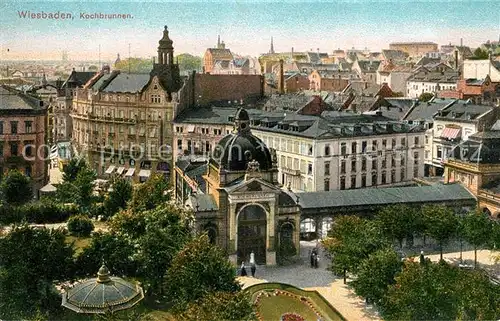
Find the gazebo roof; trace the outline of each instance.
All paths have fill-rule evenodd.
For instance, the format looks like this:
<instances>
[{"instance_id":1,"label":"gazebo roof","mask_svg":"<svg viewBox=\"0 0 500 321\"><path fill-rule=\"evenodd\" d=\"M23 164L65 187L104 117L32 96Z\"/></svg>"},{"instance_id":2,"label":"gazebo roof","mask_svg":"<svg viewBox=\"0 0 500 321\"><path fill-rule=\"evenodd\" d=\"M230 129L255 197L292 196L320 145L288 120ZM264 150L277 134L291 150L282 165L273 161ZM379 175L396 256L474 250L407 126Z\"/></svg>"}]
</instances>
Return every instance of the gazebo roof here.
<instances>
[{"instance_id":1,"label":"gazebo roof","mask_svg":"<svg viewBox=\"0 0 500 321\"><path fill-rule=\"evenodd\" d=\"M133 284L118 277L111 277L107 268L103 265L99 270L97 278L88 279L63 293L62 306L79 313L100 313L113 312L130 308L136 304L144 298L143 289L137 284Z\"/></svg>"},{"instance_id":2,"label":"gazebo roof","mask_svg":"<svg viewBox=\"0 0 500 321\"><path fill-rule=\"evenodd\" d=\"M40 189L40 192L47 192L45 193L52 192L56 192L57 190L57 188L51 184L50 183L46 185Z\"/></svg>"}]
</instances>

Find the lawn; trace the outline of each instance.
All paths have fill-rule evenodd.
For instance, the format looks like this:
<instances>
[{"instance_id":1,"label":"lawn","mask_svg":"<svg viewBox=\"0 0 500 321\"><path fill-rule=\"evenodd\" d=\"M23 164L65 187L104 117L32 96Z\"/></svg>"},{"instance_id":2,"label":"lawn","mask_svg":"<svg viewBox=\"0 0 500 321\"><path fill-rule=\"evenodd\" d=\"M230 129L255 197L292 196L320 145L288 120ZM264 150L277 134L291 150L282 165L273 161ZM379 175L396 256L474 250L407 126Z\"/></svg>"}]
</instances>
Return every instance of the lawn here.
<instances>
[{"instance_id":1,"label":"lawn","mask_svg":"<svg viewBox=\"0 0 500 321\"><path fill-rule=\"evenodd\" d=\"M82 252L84 248L88 247L90 245L91 239L90 237L82 237L70 236L66 236L65 242L69 244L73 243L74 241L73 247L75 251L75 255L77 255Z\"/></svg>"},{"instance_id":2,"label":"lawn","mask_svg":"<svg viewBox=\"0 0 500 321\"><path fill-rule=\"evenodd\" d=\"M280 320L281 316L286 313L295 313L300 315L306 320L316 321L318 317L313 310L299 300L295 298L283 295L277 295L279 296L263 297L262 298L257 307L259 313L261 317L265 320Z\"/></svg>"}]
</instances>

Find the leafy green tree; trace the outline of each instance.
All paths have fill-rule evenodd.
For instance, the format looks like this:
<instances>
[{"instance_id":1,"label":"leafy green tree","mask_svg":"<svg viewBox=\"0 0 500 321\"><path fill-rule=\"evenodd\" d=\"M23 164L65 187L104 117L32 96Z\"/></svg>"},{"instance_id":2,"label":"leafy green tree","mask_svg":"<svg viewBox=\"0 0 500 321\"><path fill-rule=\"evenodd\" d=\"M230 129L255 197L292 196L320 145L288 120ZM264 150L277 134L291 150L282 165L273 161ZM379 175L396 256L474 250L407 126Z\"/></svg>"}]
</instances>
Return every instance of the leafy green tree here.
<instances>
[{"instance_id":1,"label":"leafy green tree","mask_svg":"<svg viewBox=\"0 0 500 321\"><path fill-rule=\"evenodd\" d=\"M178 316L178 320L193 321L208 321L231 320L252 321L257 320L252 304L252 300L249 294L243 291L237 292L211 292L195 302L189 304L187 309Z\"/></svg>"},{"instance_id":2,"label":"leafy green tree","mask_svg":"<svg viewBox=\"0 0 500 321\"><path fill-rule=\"evenodd\" d=\"M236 280L236 270L228 260L224 252L219 248L209 243L209 237L205 234L189 242L175 257L166 275L164 285L166 294L168 298L174 305L174 310L181 311L188 304L196 301L210 293L215 292L229 292L234 293L240 290L241 286Z\"/></svg>"},{"instance_id":3,"label":"leafy green tree","mask_svg":"<svg viewBox=\"0 0 500 321\"><path fill-rule=\"evenodd\" d=\"M487 245L490 240L491 235L493 230L493 226L492 222L487 215L479 211L475 211L470 213L462 219L462 224L463 226L462 231L464 239L470 244L474 246L474 262L475 268L477 265L477 248L483 246Z\"/></svg>"},{"instance_id":4,"label":"leafy green tree","mask_svg":"<svg viewBox=\"0 0 500 321\"><path fill-rule=\"evenodd\" d=\"M81 237L89 237L94 228L94 226L91 220L87 216L81 215L77 215L69 218L68 223L67 222L68 231L73 235Z\"/></svg>"},{"instance_id":5,"label":"leafy green tree","mask_svg":"<svg viewBox=\"0 0 500 321\"><path fill-rule=\"evenodd\" d=\"M77 257L75 261L75 272L77 276L86 277L94 277L102 264L104 262L113 275L132 277L137 275L137 270L138 264L136 260L136 251L131 241L122 235L114 233L94 233L89 246L84 249Z\"/></svg>"},{"instance_id":6,"label":"leafy green tree","mask_svg":"<svg viewBox=\"0 0 500 321\"><path fill-rule=\"evenodd\" d=\"M181 73L184 72L192 72L194 69L198 72L200 72L202 68L203 62L202 58L197 56L193 56L193 55L186 53L184 53L177 56L176 55L176 59L179 65L179 69Z\"/></svg>"},{"instance_id":7,"label":"leafy green tree","mask_svg":"<svg viewBox=\"0 0 500 321\"><path fill-rule=\"evenodd\" d=\"M81 158L72 158L68 163L63 169L63 173L62 177L64 182L72 182L76 179L79 172L83 169L88 167L87 163L86 163L85 159Z\"/></svg>"},{"instance_id":8,"label":"leafy green tree","mask_svg":"<svg viewBox=\"0 0 500 321\"><path fill-rule=\"evenodd\" d=\"M122 72L139 73L149 73L152 69L153 65L152 64L152 60L148 59L138 58L128 58L122 60L117 64L114 65L114 69L118 69L122 71Z\"/></svg>"},{"instance_id":9,"label":"leafy green tree","mask_svg":"<svg viewBox=\"0 0 500 321\"><path fill-rule=\"evenodd\" d=\"M460 296L460 307L459 305L457 320L498 320L500 317L500 286L492 284L489 277L485 271L481 270L466 270L462 272L462 277L459 278L457 292Z\"/></svg>"},{"instance_id":10,"label":"leafy green tree","mask_svg":"<svg viewBox=\"0 0 500 321\"><path fill-rule=\"evenodd\" d=\"M377 213L376 219L385 235L390 239L399 241L398 242L401 249L403 241L406 238L410 239L417 231L420 218L419 212L418 212L413 208L404 204L400 205L387 206Z\"/></svg>"},{"instance_id":11,"label":"leafy green tree","mask_svg":"<svg viewBox=\"0 0 500 321\"><path fill-rule=\"evenodd\" d=\"M71 276L73 251L71 245L65 243L65 236L60 230L42 229L35 229L26 225L14 226L12 231L0 239L0 318L12 320L24 319L34 315L37 310L50 311L59 307L60 303L52 284L53 280L63 280Z\"/></svg>"},{"instance_id":12,"label":"leafy green tree","mask_svg":"<svg viewBox=\"0 0 500 321\"><path fill-rule=\"evenodd\" d=\"M134 189L132 198L129 206L134 212L138 212L153 209L157 206L166 202L170 200L169 187L169 183L166 177L160 173L154 173L148 180Z\"/></svg>"},{"instance_id":13,"label":"leafy green tree","mask_svg":"<svg viewBox=\"0 0 500 321\"><path fill-rule=\"evenodd\" d=\"M401 271L402 267L402 263L397 253L393 249L387 248L378 251L372 254L360 264L356 279L350 283L357 294L377 304L379 304L387 293L390 285L394 284L396 282L394 278L397 273Z\"/></svg>"},{"instance_id":14,"label":"leafy green tree","mask_svg":"<svg viewBox=\"0 0 500 321\"><path fill-rule=\"evenodd\" d=\"M74 203L78 205L82 211L87 213L90 211L93 200L94 181L97 177L95 171L86 166L79 167L77 172L75 178L70 180L63 180L63 183L58 186L57 193L57 197L61 202L70 203ZM76 173L72 172L68 176L69 179Z\"/></svg>"},{"instance_id":15,"label":"leafy green tree","mask_svg":"<svg viewBox=\"0 0 500 321\"><path fill-rule=\"evenodd\" d=\"M8 172L1 185L1 189L5 202L11 205L21 205L30 201L33 197L33 193L29 178L17 170L12 170Z\"/></svg>"},{"instance_id":16,"label":"leafy green tree","mask_svg":"<svg viewBox=\"0 0 500 321\"><path fill-rule=\"evenodd\" d=\"M107 216L112 216L120 210L126 209L127 204L130 200L132 196L133 188L131 183L127 180L123 178L119 177L114 179L111 185L111 190L105 200L103 205Z\"/></svg>"},{"instance_id":17,"label":"leafy green tree","mask_svg":"<svg viewBox=\"0 0 500 321\"><path fill-rule=\"evenodd\" d=\"M431 237L438 242L440 249L440 260L443 260L443 247L457 232L459 221L452 208L439 205L425 205L422 209L422 213L426 228L426 233Z\"/></svg>"},{"instance_id":18,"label":"leafy green tree","mask_svg":"<svg viewBox=\"0 0 500 321\"><path fill-rule=\"evenodd\" d=\"M472 59L481 60L489 59L489 55L488 51L484 50L479 47L474 51Z\"/></svg>"},{"instance_id":19,"label":"leafy green tree","mask_svg":"<svg viewBox=\"0 0 500 321\"><path fill-rule=\"evenodd\" d=\"M335 274L344 274L344 282L346 282L346 272L356 273L361 262L365 259L372 253L377 251L390 245L389 241L383 234L378 225L373 221L360 218L357 216L340 216L335 222L328 234L330 238L323 242L325 248L332 259L332 269Z\"/></svg>"},{"instance_id":20,"label":"leafy green tree","mask_svg":"<svg viewBox=\"0 0 500 321\"><path fill-rule=\"evenodd\" d=\"M434 94L426 92L422 93L419 97L419 101L423 102L427 102L431 100L434 96Z\"/></svg>"}]
</instances>

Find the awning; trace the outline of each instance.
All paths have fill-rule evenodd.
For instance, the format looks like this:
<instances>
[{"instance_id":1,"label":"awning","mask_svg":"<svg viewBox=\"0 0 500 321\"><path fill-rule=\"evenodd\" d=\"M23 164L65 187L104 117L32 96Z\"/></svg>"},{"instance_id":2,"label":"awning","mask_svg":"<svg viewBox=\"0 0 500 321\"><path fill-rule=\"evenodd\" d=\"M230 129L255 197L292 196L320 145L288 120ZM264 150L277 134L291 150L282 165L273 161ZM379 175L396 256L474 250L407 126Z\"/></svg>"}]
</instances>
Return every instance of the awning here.
<instances>
[{"instance_id":1,"label":"awning","mask_svg":"<svg viewBox=\"0 0 500 321\"><path fill-rule=\"evenodd\" d=\"M449 127L445 127L441 134L442 139L443 138L450 139L455 139L459 137L461 133L461 128Z\"/></svg>"},{"instance_id":2,"label":"awning","mask_svg":"<svg viewBox=\"0 0 500 321\"><path fill-rule=\"evenodd\" d=\"M117 171L115 172L119 175L122 175L123 171L124 173L125 167L118 167Z\"/></svg>"},{"instance_id":3,"label":"awning","mask_svg":"<svg viewBox=\"0 0 500 321\"><path fill-rule=\"evenodd\" d=\"M187 131L190 132L194 132L195 130L195 125L188 125L187 127Z\"/></svg>"},{"instance_id":4,"label":"awning","mask_svg":"<svg viewBox=\"0 0 500 321\"><path fill-rule=\"evenodd\" d=\"M149 177L151 173L151 171L150 170L146 170L142 169L141 171L140 169L139 176L140 177Z\"/></svg>"},{"instance_id":5,"label":"awning","mask_svg":"<svg viewBox=\"0 0 500 321\"><path fill-rule=\"evenodd\" d=\"M129 168L126 173L125 175L126 177L130 177L134 175L135 169L136 168Z\"/></svg>"},{"instance_id":6,"label":"awning","mask_svg":"<svg viewBox=\"0 0 500 321\"><path fill-rule=\"evenodd\" d=\"M39 190L41 192L56 192L57 190L57 188L51 184L50 183L46 185Z\"/></svg>"},{"instance_id":7,"label":"awning","mask_svg":"<svg viewBox=\"0 0 500 321\"><path fill-rule=\"evenodd\" d=\"M105 172L105 174L111 174L113 172L116 167L113 165L111 165Z\"/></svg>"}]
</instances>

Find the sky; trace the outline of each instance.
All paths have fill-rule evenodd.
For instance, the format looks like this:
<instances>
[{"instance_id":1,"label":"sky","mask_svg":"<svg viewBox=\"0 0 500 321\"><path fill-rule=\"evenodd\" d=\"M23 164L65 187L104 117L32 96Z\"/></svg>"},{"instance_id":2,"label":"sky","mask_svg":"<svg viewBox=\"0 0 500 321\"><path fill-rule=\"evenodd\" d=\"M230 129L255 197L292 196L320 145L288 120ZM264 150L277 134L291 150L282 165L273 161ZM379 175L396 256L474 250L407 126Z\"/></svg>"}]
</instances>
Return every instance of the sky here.
<instances>
[{"instance_id":1,"label":"sky","mask_svg":"<svg viewBox=\"0 0 500 321\"><path fill-rule=\"evenodd\" d=\"M377 51L388 47L389 42L404 41L431 41L440 44L459 44L462 37L464 45L476 47L487 40L498 40L500 36L500 1L383 1L379 0L297 1L210 1L198 2L189 0L180 2L136 1L25 1L1 0L0 5L0 60L33 59L61 59L63 51L67 51L71 60L99 60L99 46L102 60L114 59L119 52L122 58L130 57L155 57L159 40L162 36L164 25L168 25L171 38L174 42L175 54L187 52L201 57L207 48L215 46L219 33L227 48L239 54L256 56L269 51L270 40L273 36L275 51L290 51L293 46L295 51L318 50L330 53L336 49L356 48ZM72 19L31 19L21 17L21 12L40 13L71 13ZM111 14L129 14L129 19L84 19L81 15L94 13Z\"/></svg>"}]
</instances>

